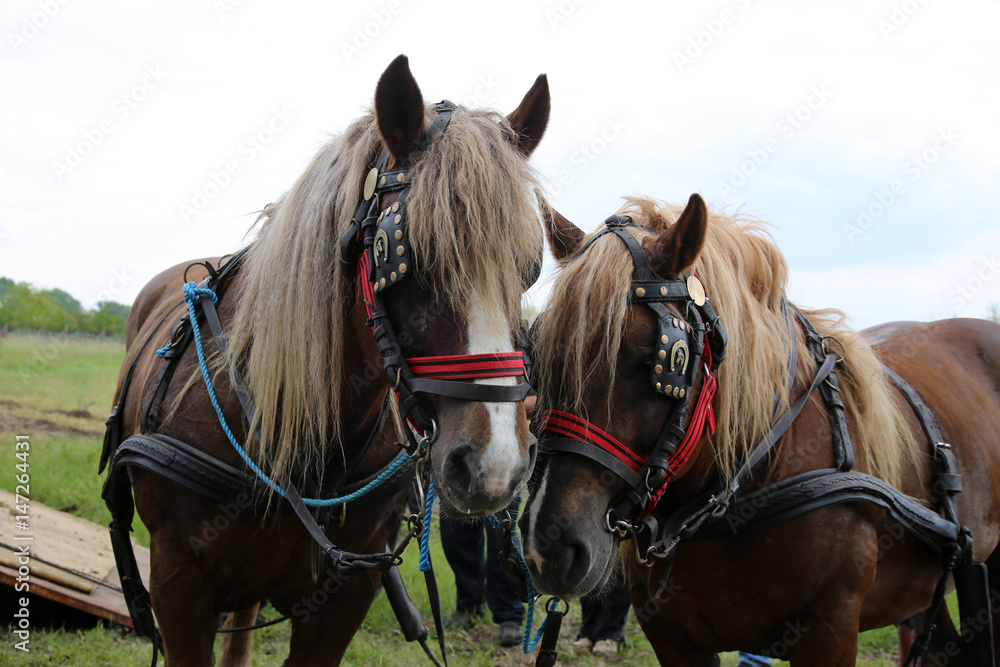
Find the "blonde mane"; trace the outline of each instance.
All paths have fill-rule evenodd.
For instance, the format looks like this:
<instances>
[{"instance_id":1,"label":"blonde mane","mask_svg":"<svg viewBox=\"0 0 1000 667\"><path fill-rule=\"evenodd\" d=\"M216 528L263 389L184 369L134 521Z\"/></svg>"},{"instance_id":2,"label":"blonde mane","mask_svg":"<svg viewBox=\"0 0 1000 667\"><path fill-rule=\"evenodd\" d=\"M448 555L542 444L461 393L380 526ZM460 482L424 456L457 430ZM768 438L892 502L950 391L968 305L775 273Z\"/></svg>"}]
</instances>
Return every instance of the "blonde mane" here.
<instances>
[{"instance_id":1,"label":"blonde mane","mask_svg":"<svg viewBox=\"0 0 1000 667\"><path fill-rule=\"evenodd\" d=\"M257 407L248 432L260 431L260 442L252 438L248 448L257 461L269 451L278 479L307 470L321 471L331 443L338 443L344 421L343 398L350 387L343 356L355 281L341 270L338 242L358 207L362 184L381 144L374 113L370 112L324 146L291 189L266 211L256 238L240 272L240 295L227 331L230 343L226 364L241 371ZM413 188L408 199L407 231L417 280L461 316L467 316L470 290L490 305L496 326L512 329L520 316L521 277L542 254L542 240L535 192L538 180L513 142L514 133L504 117L493 111L472 110L459 106L446 130L427 149L411 155ZM433 106L426 106L428 122L433 118Z\"/></svg>"},{"instance_id":2,"label":"blonde mane","mask_svg":"<svg viewBox=\"0 0 1000 667\"><path fill-rule=\"evenodd\" d=\"M728 332L727 356L718 371L718 387L714 402L717 430L709 439L722 477L730 479L753 446L770 427L776 391L782 410L789 405L786 370L791 342L781 304L788 281L787 264L760 221L711 213L705 246L693 267ZM596 241L580 259L567 261L555 281L550 301L539 321L536 348L540 397L559 395L563 408L584 415L587 392L595 378L614 378L628 311L627 298L633 268L631 257L618 239L608 235ZM835 310L803 311L823 336L834 336L843 345L845 360L837 366L848 422L855 429L858 466L898 487L903 463L917 455L916 444L884 378L880 363L864 339L844 324L844 315ZM618 214L631 215L637 224L661 232L676 221L683 208L644 198L628 199ZM814 374L816 366L801 340L798 349L799 367ZM640 242L654 235L643 230L631 230ZM608 392L609 403L613 395L613 385Z\"/></svg>"}]
</instances>

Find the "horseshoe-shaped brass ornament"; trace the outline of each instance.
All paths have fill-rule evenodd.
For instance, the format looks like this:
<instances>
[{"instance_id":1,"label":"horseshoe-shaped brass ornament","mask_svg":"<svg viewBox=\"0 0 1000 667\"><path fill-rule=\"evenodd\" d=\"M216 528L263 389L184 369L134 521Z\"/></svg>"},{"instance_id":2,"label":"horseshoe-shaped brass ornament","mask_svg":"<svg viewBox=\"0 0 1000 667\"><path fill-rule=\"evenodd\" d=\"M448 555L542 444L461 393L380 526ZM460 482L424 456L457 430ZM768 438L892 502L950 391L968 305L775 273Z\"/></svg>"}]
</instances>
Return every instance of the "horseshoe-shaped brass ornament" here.
<instances>
[{"instance_id":1,"label":"horseshoe-shaped brass ornament","mask_svg":"<svg viewBox=\"0 0 1000 667\"><path fill-rule=\"evenodd\" d=\"M374 238L373 250L372 254L374 259L375 267L378 268L388 259L388 250L389 241L387 233L384 229L379 229Z\"/></svg>"},{"instance_id":2,"label":"horseshoe-shaped brass ornament","mask_svg":"<svg viewBox=\"0 0 1000 667\"><path fill-rule=\"evenodd\" d=\"M670 358L670 371L674 373L676 365L681 365L681 375L686 375L686 372L689 359L689 349L687 343L683 340L679 340L671 347Z\"/></svg>"}]
</instances>

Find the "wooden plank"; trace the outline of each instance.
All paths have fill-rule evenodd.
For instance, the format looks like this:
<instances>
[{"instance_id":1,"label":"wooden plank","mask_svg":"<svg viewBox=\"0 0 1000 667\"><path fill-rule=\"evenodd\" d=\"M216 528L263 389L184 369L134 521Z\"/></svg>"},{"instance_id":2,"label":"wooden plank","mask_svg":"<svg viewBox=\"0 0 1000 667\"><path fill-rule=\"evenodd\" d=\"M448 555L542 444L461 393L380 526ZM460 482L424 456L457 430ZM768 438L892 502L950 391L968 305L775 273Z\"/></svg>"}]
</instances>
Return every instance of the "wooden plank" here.
<instances>
[{"instance_id":1,"label":"wooden plank","mask_svg":"<svg viewBox=\"0 0 1000 667\"><path fill-rule=\"evenodd\" d=\"M132 623L122 594L107 527L52 509L36 501L30 501L29 529L17 537L31 537L31 541L14 541L14 519L7 514L14 514L14 495L0 489L0 582L15 587L18 576L17 547L29 544L30 564L29 592L115 622L131 627ZM149 577L149 551L133 542L137 563L145 583Z\"/></svg>"},{"instance_id":2,"label":"wooden plank","mask_svg":"<svg viewBox=\"0 0 1000 667\"><path fill-rule=\"evenodd\" d=\"M100 581L116 566L107 530L84 519L52 509L37 501L31 501L29 505L29 529L18 537L32 537L31 542L18 542L14 540L15 525L14 516L20 514L15 508L15 494L0 489L0 545L7 549L0 549L0 564L16 567L16 548L28 543L33 557L42 563L48 564L52 568L45 568L40 565L36 575L43 578L57 577L60 583L88 587L87 580ZM67 576L59 574L61 569Z\"/></svg>"}]
</instances>

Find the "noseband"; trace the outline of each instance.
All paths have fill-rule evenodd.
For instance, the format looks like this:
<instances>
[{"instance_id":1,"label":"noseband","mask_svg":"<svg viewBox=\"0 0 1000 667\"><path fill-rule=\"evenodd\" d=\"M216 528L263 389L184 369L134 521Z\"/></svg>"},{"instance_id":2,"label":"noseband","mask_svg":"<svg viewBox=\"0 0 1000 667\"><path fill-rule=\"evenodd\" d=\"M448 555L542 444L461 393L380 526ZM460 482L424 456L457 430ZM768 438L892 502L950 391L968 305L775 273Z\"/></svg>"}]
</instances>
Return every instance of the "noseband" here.
<instances>
[{"instance_id":1,"label":"noseband","mask_svg":"<svg viewBox=\"0 0 1000 667\"><path fill-rule=\"evenodd\" d=\"M520 402L526 397L529 387L525 378L524 352L424 357L404 357L382 297L383 293L413 273L413 265L407 237L407 200L412 184L412 165L406 161L389 170L390 153L383 147L375 166L368 173L363 186L362 199L348 229L341 240L341 262L344 270L355 274L359 298L363 299L370 324L391 386L397 393L403 413L417 427L429 435L432 442L436 434L436 415L425 395L435 395L464 400L487 402ZM446 100L436 105L437 114L420 148L421 152L429 147L434 139L445 131L456 107ZM518 383L513 386L484 385L471 383L478 378L518 377ZM383 208L380 203L385 196L396 191L400 194L391 206ZM537 274L523 278L525 289L537 280ZM416 446L411 433L407 433L411 446Z\"/></svg>"},{"instance_id":2,"label":"noseband","mask_svg":"<svg viewBox=\"0 0 1000 667\"><path fill-rule=\"evenodd\" d=\"M626 482L626 489L610 502L606 518L608 530L639 512L648 513L660 499L670 481L689 459L706 425L714 432L714 417L711 406L716 384L714 373L724 358L727 338L725 330L706 296L700 280L693 274L683 278L661 280L656 277L639 242L627 228L636 226L630 216L611 216L605 222L605 228L592 237L577 255L582 254L600 237L613 233L625 244L632 258L634 269L628 299L629 304L644 304L652 310L658 320L657 347L651 366L650 380L653 391L672 400L668 417L648 459L644 459L621 442L583 418L557 410L548 410L543 414L541 430L545 450L575 453L592 459L611 471ZM692 390L698 371L703 366L702 387L686 429L685 421L692 404ZM677 303L683 315L679 317L670 312L666 303Z\"/></svg>"}]
</instances>

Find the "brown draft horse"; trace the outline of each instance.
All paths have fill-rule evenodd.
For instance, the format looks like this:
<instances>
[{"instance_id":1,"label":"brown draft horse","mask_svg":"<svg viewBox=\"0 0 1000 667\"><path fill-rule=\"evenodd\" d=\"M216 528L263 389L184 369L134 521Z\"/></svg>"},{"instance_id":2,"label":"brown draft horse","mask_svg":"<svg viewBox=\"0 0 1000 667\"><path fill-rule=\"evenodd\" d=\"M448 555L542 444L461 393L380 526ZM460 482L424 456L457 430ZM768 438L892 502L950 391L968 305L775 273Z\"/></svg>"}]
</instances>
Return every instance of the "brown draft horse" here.
<instances>
[{"instance_id":1,"label":"brown draft horse","mask_svg":"<svg viewBox=\"0 0 1000 667\"><path fill-rule=\"evenodd\" d=\"M543 74L510 116L457 106L446 129L427 145L420 144L435 117L435 105L426 105L403 55L380 76L373 109L324 146L294 186L275 204L267 206L250 252L228 280L217 310L229 343L227 359L211 359L215 389L227 421L250 456L273 477L305 487L309 473L320 483L357 463L346 483L379 470L400 453L390 425L363 461L355 461L360 444L379 416L389 385L353 275L341 267L339 241L358 207L365 178L384 146L394 165L408 165L413 186L407 200L407 232L413 258L408 279L381 294L404 357L512 352L519 326L523 276L540 263L543 244L534 173L525 162L545 131L550 107L547 82ZM293 623L288 665L338 664L374 598L380 575L369 571L343 577L322 565L314 582L309 535L289 512L263 512L248 503L220 503L143 468L129 466L136 507L151 536L150 594L169 665L211 665L220 613L237 609L236 625L252 623L259 601L267 600ZM535 447L521 402L480 402L435 396L430 398L439 429L428 458L443 508L455 514L484 514L505 508L532 468ZM129 315L125 368L140 354L125 400L123 435L143 432L140 414L162 365L152 351L166 344L185 307L172 311L144 349L140 345L180 299L186 263L163 272L143 289ZM245 469L214 415L192 344L181 357L155 430L189 444L235 468ZM400 516L400 495L354 511L337 509L326 535L336 546L358 553L381 553ZM238 368L257 407L251 425L243 417L227 369ZM222 664L249 664L249 638L231 643ZM472 384L514 385L517 379L506 377ZM397 193L387 193L380 205L392 207ZM207 351L215 350L206 327L202 331Z\"/></svg>"},{"instance_id":2,"label":"brown draft horse","mask_svg":"<svg viewBox=\"0 0 1000 667\"><path fill-rule=\"evenodd\" d=\"M617 552L625 559L636 616L662 664L693 667L717 664L716 652L742 650L784 658L796 667L855 665L858 631L898 624L929 606L942 570L941 556L869 502L830 505L776 525L736 536L679 543L668 580L663 561L656 560L649 579L633 548L606 527L606 510L626 483L591 459L564 451L547 451L544 433L533 489L520 522L527 563L537 590L568 598L598 594L614 574ZM856 458L855 470L873 474L931 507L931 458L927 441L911 408L883 371L882 363L906 378L936 417L945 440L952 445L964 488L958 496L958 520L971 529L975 560L985 562L994 583L1000 579L1000 325L969 319L887 324L860 334L850 331L836 311L804 311L822 336L834 336L842 357L836 367ZM717 430L705 432L653 511L660 518L712 485L730 479L771 424L776 401L784 409L807 389L818 366L806 348L801 325L792 336L781 306L787 283L787 263L758 223L709 213L696 194L684 210L646 199L630 200L621 211L644 228L630 228L658 278L674 278L692 268L728 331L728 352L718 371L713 407ZM673 400L651 390L649 373L657 354L657 321L648 307L627 303L634 265L626 245L609 233L578 255L586 234L556 213L548 216L549 243L561 267L548 305L538 319L534 355L540 406L579 415L643 457L648 456ZM819 393L814 391L798 418L780 439L750 489L834 464L831 421ZM953 643L927 655L924 665L958 664ZM786 390L790 345L798 346L793 386ZM991 593L994 625L998 621L995 589ZM703 369L691 390L705 386ZM671 303L672 314L685 316Z\"/></svg>"}]
</instances>

